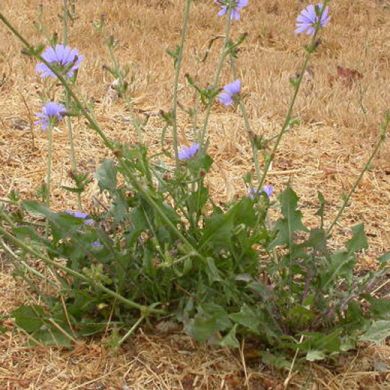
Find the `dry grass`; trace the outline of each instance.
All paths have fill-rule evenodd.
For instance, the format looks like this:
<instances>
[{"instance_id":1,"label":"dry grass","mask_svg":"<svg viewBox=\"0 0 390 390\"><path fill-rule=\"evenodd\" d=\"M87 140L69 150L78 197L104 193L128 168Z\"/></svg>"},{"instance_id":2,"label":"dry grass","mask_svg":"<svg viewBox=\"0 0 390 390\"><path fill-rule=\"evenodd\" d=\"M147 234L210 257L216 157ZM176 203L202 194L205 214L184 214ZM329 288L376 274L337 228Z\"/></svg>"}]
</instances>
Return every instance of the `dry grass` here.
<instances>
[{"instance_id":1,"label":"dry grass","mask_svg":"<svg viewBox=\"0 0 390 390\"><path fill-rule=\"evenodd\" d=\"M390 3L382 0L339 0L332 3L332 24L324 31L322 47L312 64L311 75L307 77L296 111L303 122L284 139L268 180L280 190L289 180L300 194L306 220L314 221L317 190L321 190L329 201L328 214L333 217L340 202L340 192L348 190L367 157L377 134L378 124L390 100ZM112 354L97 341L77 344L73 351L24 347L27 337L15 331L9 321L9 331L0 336L0 389L121 389L126 384L132 389L283 389L283 374L271 371L252 358L250 347L241 359L240 354L196 345L183 334L160 335L141 332L119 355ZM70 42L87 57L80 75L81 94L95 103L97 116L109 136L130 143L137 141L125 106L121 101L109 102L107 91L111 79L101 66L109 62L103 36L93 29L92 22L104 15L108 25L105 35L113 34L119 41L118 53L122 64L130 63L133 80L130 85L137 111L157 111L170 108L172 63L164 50L174 47L179 38L182 1L174 0L84 0L77 3L77 18L71 30ZM294 18L305 2L281 0L252 1L250 8L244 11L242 21L234 27L236 37L241 32L250 32L240 56L239 64L251 120L257 133L276 134L291 92L287 79L297 71L301 60L303 39L293 36ZM45 177L47 140L45 134L31 129L34 111L39 110L41 85L33 70L35 63L20 54L20 45L0 26L0 75L0 197L4 197L14 188L30 197ZM375 267L375 256L390 249L390 152L388 143L360 186L337 231L335 242L345 240L351 226L360 221L365 221L371 247L361 258L360 268ZM244 193L242 176L250 167L250 152L239 113L216 108L210 123L210 151L215 161L215 168L210 176L209 185L216 197L222 201ZM290 380L291 388L326 389L390 389L388 370L390 348L385 345L381 347L367 347L336 363L332 367L311 365ZM211 1L197 0L193 8L193 21L184 69L205 85L211 81L215 60L213 52L204 64L199 62L211 37L222 33L222 24ZM59 189L66 182L70 165L66 131L55 134L54 203L58 209L75 207L74 198ZM1 9L33 43L41 43L42 39L31 23L37 19L38 0L2 0ZM80 120L76 125L77 153L81 169L92 174L99 161L107 155L96 135ZM6 314L21 302L31 299L27 288L10 276L11 268L0 258L0 313ZM61 31L58 17L59 1L46 1L43 18L48 34ZM146 142L153 148L157 147L163 122L151 116L144 134ZM358 71L363 77L354 80L337 76L337 65ZM191 123L183 116L181 123L181 143L191 137ZM194 97L183 81L179 100L185 105L190 105ZM83 200L86 208L92 207L91 196L97 192L92 185ZM226 67L223 80L230 81L231 77Z\"/></svg>"}]
</instances>

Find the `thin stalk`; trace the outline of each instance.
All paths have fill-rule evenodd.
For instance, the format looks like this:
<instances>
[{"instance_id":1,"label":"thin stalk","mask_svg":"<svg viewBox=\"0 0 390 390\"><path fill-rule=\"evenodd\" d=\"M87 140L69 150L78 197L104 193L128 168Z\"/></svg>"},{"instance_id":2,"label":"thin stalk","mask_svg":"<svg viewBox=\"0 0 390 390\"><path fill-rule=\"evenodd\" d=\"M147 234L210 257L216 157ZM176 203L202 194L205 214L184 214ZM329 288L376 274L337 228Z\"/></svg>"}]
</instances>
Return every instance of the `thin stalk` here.
<instances>
[{"instance_id":1,"label":"thin stalk","mask_svg":"<svg viewBox=\"0 0 390 390\"><path fill-rule=\"evenodd\" d=\"M125 162L116 149L114 145L104 133L100 126L85 107L69 85L66 79L47 61L39 55L35 53L34 49L28 42L13 26L0 11L0 19L24 45L29 52L37 59L46 65L56 76L79 108L81 113L87 120L90 126L101 138L105 146L109 148L116 156L120 166L126 174L132 186L145 197L146 200L157 212L179 239L188 247L189 251L193 251L197 253L198 257L205 259L193 246L177 228L149 194L137 180L127 166Z\"/></svg>"},{"instance_id":2,"label":"thin stalk","mask_svg":"<svg viewBox=\"0 0 390 390\"><path fill-rule=\"evenodd\" d=\"M174 84L172 110L173 122L172 126L173 144L175 156L176 167L178 167L180 162L178 155L178 148L177 125L177 116L178 96L178 92L179 78L182 64L185 42L187 35L189 23L190 8L191 6L192 0L186 0L185 5L183 16L183 27L181 32L181 36L179 50L176 60L175 65L175 71Z\"/></svg>"},{"instance_id":3,"label":"thin stalk","mask_svg":"<svg viewBox=\"0 0 390 390\"><path fill-rule=\"evenodd\" d=\"M283 136L289 128L290 122L295 104L302 82L302 81L310 59L314 51L311 49L307 51L303 65L294 89L294 93L290 102L284 123L276 139L274 146L270 155L266 160L264 170L258 185L258 191L262 188L271 165L275 157L278 148L280 143ZM313 35L310 43L308 47L311 48L315 47L320 26L321 28L319 21L315 27L315 31ZM318 16L318 20L321 20L323 12L325 11L328 1L325 0L321 9L320 15Z\"/></svg>"},{"instance_id":4,"label":"thin stalk","mask_svg":"<svg viewBox=\"0 0 390 390\"><path fill-rule=\"evenodd\" d=\"M80 280L86 282L116 299L121 302L134 309L137 309L145 316L150 313L159 314L163 314L166 313L162 310L153 308L139 304L133 301L126 298L101 284L96 283L93 279L72 269L57 262L51 259L43 253L36 250L14 236L1 226L0 227L0 233L14 243L14 244L48 264L67 273Z\"/></svg>"},{"instance_id":5,"label":"thin stalk","mask_svg":"<svg viewBox=\"0 0 390 390\"><path fill-rule=\"evenodd\" d=\"M10 225L12 229L15 229L17 226L9 216L8 214L4 212L2 208L0 208L0 219L4 220ZM68 283L64 282L63 277L60 276L56 273L49 267L50 270L53 274L57 280L62 286L66 286L67 284ZM17 260L22 263L25 267L31 271L31 270L30 267L21 260L18 258ZM49 283L51 283L51 281L44 275L42 275L43 279ZM48 233L48 224L46 224L46 236ZM9 252L16 260L16 254L14 255ZM34 274L35 272L32 271Z\"/></svg>"},{"instance_id":6,"label":"thin stalk","mask_svg":"<svg viewBox=\"0 0 390 390\"><path fill-rule=\"evenodd\" d=\"M48 148L47 167L46 188L45 187L44 192L45 204L49 207L50 207L51 189L51 177L52 171L53 149L53 127L52 123L49 123L48 130L47 129L48 135ZM45 228L45 236L47 239L49 232L49 223L50 222L46 221Z\"/></svg>"},{"instance_id":7,"label":"thin stalk","mask_svg":"<svg viewBox=\"0 0 390 390\"><path fill-rule=\"evenodd\" d=\"M228 53L227 47L230 37L231 26L232 22L231 17L232 11L232 7L229 7L228 12L226 16L226 21L224 35L223 47L222 47L213 82L212 87L213 89L217 87L219 83L220 77L225 59ZM204 140L206 135L209 119L211 112L212 106L215 100L214 96L208 103L207 107L204 121L202 129L200 134L199 141L202 147L204 147Z\"/></svg>"},{"instance_id":8,"label":"thin stalk","mask_svg":"<svg viewBox=\"0 0 390 390\"><path fill-rule=\"evenodd\" d=\"M74 143L73 130L71 117L68 114L66 117L66 121L68 133L68 137L70 148L70 157L72 174L77 175L77 161L75 151ZM69 108L71 104L71 99L68 91L65 91L66 107ZM78 207L81 211L82 207L81 200L81 196L80 192L77 192L77 201Z\"/></svg>"},{"instance_id":9,"label":"thin stalk","mask_svg":"<svg viewBox=\"0 0 390 390\"><path fill-rule=\"evenodd\" d=\"M49 124L47 132L48 134L48 153L47 166L47 170L46 187L45 202L48 207L50 206L51 188L52 165L53 155L53 125Z\"/></svg>"},{"instance_id":10,"label":"thin stalk","mask_svg":"<svg viewBox=\"0 0 390 390\"><path fill-rule=\"evenodd\" d=\"M283 385L286 390L293 376L292 372L295 365L295 363L299 353L299 349L298 347L293 358L287 377L284 382ZM303 342L304 336L305 335L301 335L299 342L300 345Z\"/></svg>"},{"instance_id":11,"label":"thin stalk","mask_svg":"<svg viewBox=\"0 0 390 390\"><path fill-rule=\"evenodd\" d=\"M257 178L257 180L260 180L261 174L259 161L258 156L258 149L256 145L255 141L253 137L254 133L251 127L246 109L245 105L239 97L239 107L244 120L244 124L251 144L252 150L253 159ZM230 55L230 62L234 80L238 79L238 74L236 65L234 57Z\"/></svg>"},{"instance_id":12,"label":"thin stalk","mask_svg":"<svg viewBox=\"0 0 390 390\"><path fill-rule=\"evenodd\" d=\"M119 347L127 340L129 336L131 336L136 329L137 329L140 324L145 318L145 316L141 316L134 324L129 330L122 338L119 342L118 341L117 347Z\"/></svg>"},{"instance_id":13,"label":"thin stalk","mask_svg":"<svg viewBox=\"0 0 390 390\"><path fill-rule=\"evenodd\" d=\"M270 155L266 160L264 170L262 175L259 181L258 190L262 187L264 183L272 162L275 158L276 152L283 136L286 132L289 126L293 110L300 88L304 73L307 67L312 53L307 53L303 66L296 84L293 96L289 105L288 111L285 120L281 129L276 139L274 146Z\"/></svg>"},{"instance_id":14,"label":"thin stalk","mask_svg":"<svg viewBox=\"0 0 390 390\"><path fill-rule=\"evenodd\" d=\"M350 200L356 189L360 183L365 173L370 167L372 161L377 154L381 146L384 142L386 138L386 133L389 126L390 120L390 114L388 114L385 119L382 125L382 128L380 136L370 156L359 175L351 189L345 199L332 223L331 223L326 232L328 236L340 218L348 204Z\"/></svg>"},{"instance_id":15,"label":"thin stalk","mask_svg":"<svg viewBox=\"0 0 390 390\"><path fill-rule=\"evenodd\" d=\"M140 121L135 117L133 113L134 111L132 102L127 93L122 96L124 98L126 103L131 111L130 114L130 120L132 124L135 128L137 133L138 142L143 145L143 136L141 130L143 130L143 125L139 123ZM125 79L119 63L115 56L114 49L114 44L108 43L108 49L109 53L113 66L113 68L118 77L121 88L125 85Z\"/></svg>"},{"instance_id":16,"label":"thin stalk","mask_svg":"<svg viewBox=\"0 0 390 390\"><path fill-rule=\"evenodd\" d=\"M67 44L68 38L68 2L67 0L63 0L63 4L64 9L63 16L63 43L66 47Z\"/></svg>"},{"instance_id":17,"label":"thin stalk","mask_svg":"<svg viewBox=\"0 0 390 390\"><path fill-rule=\"evenodd\" d=\"M13 260L19 262L26 270L30 272L34 275L46 281L47 282L47 277L32 267L27 264L24 260L21 260L17 254L1 239L0 240L0 244L6 252L10 255ZM48 281L53 287L57 287L57 285L51 280Z\"/></svg>"},{"instance_id":18,"label":"thin stalk","mask_svg":"<svg viewBox=\"0 0 390 390\"><path fill-rule=\"evenodd\" d=\"M77 174L77 161L75 152L73 132L72 121L70 116L66 116L66 121L68 133L68 137L70 148L70 153L71 169L73 174ZM68 19L69 15L68 4L68 0L63 0L63 43L66 47L68 40ZM68 91L65 91L66 106L69 110L71 103L71 99ZM82 208L81 201L81 194L77 191L77 199L78 207L81 211Z\"/></svg>"},{"instance_id":19,"label":"thin stalk","mask_svg":"<svg viewBox=\"0 0 390 390\"><path fill-rule=\"evenodd\" d=\"M77 343L77 340L64 329L51 318L49 318L48 321L59 331L66 337L71 341L75 343Z\"/></svg>"}]
</instances>

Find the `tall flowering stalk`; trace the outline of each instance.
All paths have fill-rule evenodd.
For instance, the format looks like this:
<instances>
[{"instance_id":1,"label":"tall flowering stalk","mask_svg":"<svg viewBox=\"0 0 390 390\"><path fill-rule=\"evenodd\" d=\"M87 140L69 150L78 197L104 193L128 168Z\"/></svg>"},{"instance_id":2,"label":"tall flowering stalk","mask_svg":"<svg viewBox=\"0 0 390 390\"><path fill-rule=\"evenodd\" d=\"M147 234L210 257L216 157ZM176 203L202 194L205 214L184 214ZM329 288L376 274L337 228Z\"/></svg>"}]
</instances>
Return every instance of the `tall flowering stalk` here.
<instances>
[{"instance_id":1,"label":"tall flowering stalk","mask_svg":"<svg viewBox=\"0 0 390 390\"><path fill-rule=\"evenodd\" d=\"M328 9L327 4L329 4L330 0L325 0L324 3L313 8L316 13L316 18L312 15L311 19L307 18L306 22L306 30L309 31L312 37L308 46L306 46L306 55L298 79L294 83L294 93L290 102L286 117L279 134L278 134L270 155L265 160L265 165L263 173L259 181L258 188L259 189L264 185L266 178L283 136L286 132L290 125L295 104L305 72L307 68L312 55L317 47L317 36L320 29L326 25L324 22L323 15L326 15L327 19L325 20L329 20ZM300 17L302 12L298 18L297 23L301 20ZM307 10L306 8L303 12Z\"/></svg>"},{"instance_id":2,"label":"tall flowering stalk","mask_svg":"<svg viewBox=\"0 0 390 390\"><path fill-rule=\"evenodd\" d=\"M71 117L67 115L66 121L68 132L68 136L70 148L70 156L72 173L76 175L77 171L77 161L74 144L73 128L72 123ZM68 5L68 1L64 0L63 11L63 39L64 45L67 45L68 39L68 20L69 14ZM66 104L69 108L71 103L71 98L69 92L65 89L65 94ZM77 197L78 207L80 208L82 207L81 202L81 194L77 191Z\"/></svg>"},{"instance_id":3,"label":"tall flowering stalk","mask_svg":"<svg viewBox=\"0 0 390 390\"><path fill-rule=\"evenodd\" d=\"M51 65L64 77L74 82L76 78L77 73L84 58L77 50L72 48L67 45L68 37L68 22L69 12L67 0L64 0L63 7L63 44L56 44L55 46L46 48L42 54L42 58ZM70 116L67 116L66 121L68 138L70 150L70 158L72 175L77 176L77 160L75 151L73 131L72 122ZM38 75L43 78L49 78L58 79L56 74L45 62L41 62L36 65L36 71ZM65 88L65 103L68 109L71 107L71 98L68 91ZM80 192L77 192L77 197L78 207L81 208L81 196Z\"/></svg>"},{"instance_id":4,"label":"tall flowering stalk","mask_svg":"<svg viewBox=\"0 0 390 390\"><path fill-rule=\"evenodd\" d=\"M252 154L256 174L258 181L261 176L260 165L258 155L258 148L255 140L253 135L254 133L252 130L247 112L244 104L240 97L238 100L238 105L240 109L244 121L244 125L248 135L249 140L251 144ZM230 62L232 70L233 76L234 78L238 77L238 72L236 68L235 60L234 56L230 53Z\"/></svg>"},{"instance_id":5,"label":"tall flowering stalk","mask_svg":"<svg viewBox=\"0 0 390 390\"><path fill-rule=\"evenodd\" d=\"M63 118L66 112L65 106L54 102L49 102L43 106L42 112L36 114L37 118L36 124L41 126L43 130L47 131L48 135L48 159L47 168L46 189L45 194L46 200L46 204L50 206L51 186L52 163L53 149L53 127L57 125Z\"/></svg>"},{"instance_id":6,"label":"tall flowering stalk","mask_svg":"<svg viewBox=\"0 0 390 390\"><path fill-rule=\"evenodd\" d=\"M69 48L64 41L64 44L58 44L53 47L46 48L42 55L42 59L46 62L41 62L37 64L35 69L38 75L43 78L50 78L57 79L57 75L53 71L48 65L49 64L55 68L63 77L74 80L83 58L76 49ZM77 172L77 162L75 152L73 133L72 124L69 115L66 119L68 132L68 137L70 148L70 158L72 170L74 174ZM71 104L71 100L68 92L65 89L65 94L66 106L69 108ZM78 194L79 208L81 204L80 194Z\"/></svg>"},{"instance_id":7,"label":"tall flowering stalk","mask_svg":"<svg viewBox=\"0 0 390 390\"><path fill-rule=\"evenodd\" d=\"M178 95L179 78L180 74L183 56L184 48L188 30L190 11L192 0L186 0L183 15L183 27L181 33L181 38L177 53L175 59L175 72L172 109L172 115L173 119L172 126L173 144L176 164L177 168L179 164L179 152L178 148L177 127L177 117Z\"/></svg>"},{"instance_id":8,"label":"tall flowering stalk","mask_svg":"<svg viewBox=\"0 0 390 390\"><path fill-rule=\"evenodd\" d=\"M339 220L350 200L356 189L360 183L364 175L371 166L372 161L379 151L382 145L386 139L388 129L390 125L390 111L385 113L385 117L380 127L380 135L370 156L352 187L351 189L345 198L334 219L331 223L326 231L327 236L328 234L329 236L333 228Z\"/></svg>"},{"instance_id":9,"label":"tall flowering stalk","mask_svg":"<svg viewBox=\"0 0 390 390\"><path fill-rule=\"evenodd\" d=\"M224 39L219 58L211 88L214 89L218 87L220 81L220 77L225 59L228 54L228 44L230 39L230 35L232 22L232 17L231 17L234 7L232 0L227 0L230 2L226 5L228 10L222 15L226 15L225 29L224 34ZM208 103L206 110L204 121L198 138L200 143L203 147L205 139L212 107L216 97L211 97Z\"/></svg>"}]
</instances>

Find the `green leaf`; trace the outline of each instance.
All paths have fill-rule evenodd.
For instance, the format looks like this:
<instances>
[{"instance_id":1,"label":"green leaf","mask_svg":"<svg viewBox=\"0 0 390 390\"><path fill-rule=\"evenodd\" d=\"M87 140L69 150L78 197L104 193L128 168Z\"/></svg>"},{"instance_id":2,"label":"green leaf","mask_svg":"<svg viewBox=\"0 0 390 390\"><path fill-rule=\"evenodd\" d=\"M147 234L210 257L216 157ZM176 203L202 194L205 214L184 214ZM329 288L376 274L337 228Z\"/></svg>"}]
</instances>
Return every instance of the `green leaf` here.
<instances>
[{"instance_id":1,"label":"green leaf","mask_svg":"<svg viewBox=\"0 0 390 390\"><path fill-rule=\"evenodd\" d=\"M204 187L200 187L196 192L192 192L190 196L188 197L187 202L187 206L190 214L200 212L206 203L209 197L208 189Z\"/></svg>"},{"instance_id":2,"label":"green leaf","mask_svg":"<svg viewBox=\"0 0 390 390\"><path fill-rule=\"evenodd\" d=\"M1 325L0 326L0 334L1 334L5 333L8 329L5 327Z\"/></svg>"},{"instance_id":3,"label":"green leaf","mask_svg":"<svg viewBox=\"0 0 390 390\"><path fill-rule=\"evenodd\" d=\"M306 355L306 360L311 361L311 362L325 359L326 356L324 352L316 350L310 350Z\"/></svg>"},{"instance_id":4,"label":"green leaf","mask_svg":"<svg viewBox=\"0 0 390 390\"><path fill-rule=\"evenodd\" d=\"M302 333L304 336L304 341L301 343L297 342L292 346L296 349L298 349L303 352L317 351L321 351L325 353L329 353L340 352L341 340L341 336L342 330L340 328L333 330L333 332L326 334L324 329L323 333L317 332L312 332Z\"/></svg>"},{"instance_id":5,"label":"green leaf","mask_svg":"<svg viewBox=\"0 0 390 390\"><path fill-rule=\"evenodd\" d=\"M102 190L107 190L111 192L115 190L117 186L117 169L115 165L113 160L105 160L99 167L96 172L96 178L98 182L99 188Z\"/></svg>"},{"instance_id":6,"label":"green leaf","mask_svg":"<svg viewBox=\"0 0 390 390\"><path fill-rule=\"evenodd\" d=\"M42 329L41 329L33 333L32 336L37 340L47 346L70 347L72 344L71 340L63 333L58 329L52 326ZM32 344L36 344L33 342L32 340Z\"/></svg>"},{"instance_id":7,"label":"green leaf","mask_svg":"<svg viewBox=\"0 0 390 390\"><path fill-rule=\"evenodd\" d=\"M35 305L30 306L26 305L20 307L12 312L11 316L15 318L15 322L17 326L18 326L27 332L30 333L37 331L43 326L45 325L44 316L44 310L41 306Z\"/></svg>"},{"instance_id":8,"label":"green leaf","mask_svg":"<svg viewBox=\"0 0 390 390\"><path fill-rule=\"evenodd\" d=\"M325 206L326 204L325 199L323 195L319 190L317 194L319 200L320 206L315 215L319 216L321 220L321 226L320 224L321 229L323 228L324 220Z\"/></svg>"},{"instance_id":9,"label":"green leaf","mask_svg":"<svg viewBox=\"0 0 390 390\"><path fill-rule=\"evenodd\" d=\"M249 283L247 287L262 298L265 301L269 301L272 297L272 290L267 286L263 283L259 281L254 281Z\"/></svg>"},{"instance_id":10,"label":"green leaf","mask_svg":"<svg viewBox=\"0 0 390 390\"><path fill-rule=\"evenodd\" d=\"M204 342L208 340L217 330L218 332L218 327L216 323L216 319L214 317L208 318L198 316L189 322L186 327L186 331L196 340L200 342Z\"/></svg>"},{"instance_id":11,"label":"green leaf","mask_svg":"<svg viewBox=\"0 0 390 390\"><path fill-rule=\"evenodd\" d=\"M360 337L361 342L362 341L373 342L376 344L380 344L386 340L386 338L390 337L390 320L380 320L373 322L370 327L366 332L365 334Z\"/></svg>"},{"instance_id":12,"label":"green leaf","mask_svg":"<svg viewBox=\"0 0 390 390\"><path fill-rule=\"evenodd\" d=\"M194 319L190 320L186 327L186 331L193 337L198 341L202 342L206 341L218 331L224 331L231 327L232 324L225 310L222 306L212 303L207 303L198 308L199 312Z\"/></svg>"},{"instance_id":13,"label":"green leaf","mask_svg":"<svg viewBox=\"0 0 390 390\"><path fill-rule=\"evenodd\" d=\"M371 308L371 312L372 312L377 316L390 319L390 299L372 299L371 301L370 299Z\"/></svg>"},{"instance_id":14,"label":"green leaf","mask_svg":"<svg viewBox=\"0 0 390 390\"><path fill-rule=\"evenodd\" d=\"M13 232L19 239L31 241L38 243L44 244L45 242L47 245L47 241L36 232L35 229L30 226L19 226L21 227L16 227L12 229Z\"/></svg>"},{"instance_id":15,"label":"green leaf","mask_svg":"<svg viewBox=\"0 0 390 390\"><path fill-rule=\"evenodd\" d=\"M301 305L296 305L289 310L287 314L287 318L291 325L294 329L305 328L307 328L315 317L315 313L309 309Z\"/></svg>"},{"instance_id":16,"label":"green leaf","mask_svg":"<svg viewBox=\"0 0 390 390\"><path fill-rule=\"evenodd\" d=\"M295 192L289 187L287 187L286 190L279 195L279 199L281 206L281 210L284 218L279 219L276 224L275 229L277 233L276 237L270 245L270 249L274 248L278 245L286 245L291 247L293 243L293 233L300 231L307 231L307 228L303 225L302 220L302 215L301 211L297 210L298 199L299 199Z\"/></svg>"},{"instance_id":17,"label":"green leaf","mask_svg":"<svg viewBox=\"0 0 390 390\"><path fill-rule=\"evenodd\" d=\"M260 323L261 323L259 315L252 309L247 305L245 303L241 308L240 312L231 314L229 316L231 320L240 325L249 329L254 333L256 334L260 334Z\"/></svg>"},{"instance_id":18,"label":"green leaf","mask_svg":"<svg viewBox=\"0 0 390 390\"><path fill-rule=\"evenodd\" d=\"M32 214L44 216L49 219L50 218L54 219L56 214L56 213L52 211L46 206L41 203L34 201L24 201L22 204L26 211Z\"/></svg>"},{"instance_id":19,"label":"green leaf","mask_svg":"<svg viewBox=\"0 0 390 390\"><path fill-rule=\"evenodd\" d=\"M237 325L234 325L227 335L219 342L220 346L225 347L235 348L239 348L240 345L238 339L237 341L236 333Z\"/></svg>"},{"instance_id":20,"label":"green leaf","mask_svg":"<svg viewBox=\"0 0 390 390\"><path fill-rule=\"evenodd\" d=\"M253 227L257 222L257 216L254 209L253 201L248 197L244 197L232 208L231 212L235 214L234 223L236 225L243 224L246 226Z\"/></svg>"},{"instance_id":21,"label":"green leaf","mask_svg":"<svg viewBox=\"0 0 390 390\"><path fill-rule=\"evenodd\" d=\"M279 355L272 353L268 351L262 351L261 354L261 358L263 363L269 366L272 366L281 369L289 369L291 366L291 362L288 361L283 355Z\"/></svg>"},{"instance_id":22,"label":"green leaf","mask_svg":"<svg viewBox=\"0 0 390 390\"><path fill-rule=\"evenodd\" d=\"M203 232L203 236L199 244L200 249L207 243L211 241L214 247L224 247L229 246L229 242L232 235L232 231L234 226L233 222L234 216L232 213L228 212L224 214L214 213L206 222L205 227Z\"/></svg>"},{"instance_id":23,"label":"green leaf","mask_svg":"<svg viewBox=\"0 0 390 390\"><path fill-rule=\"evenodd\" d=\"M314 249L320 253L320 254L325 255L328 253L327 246L327 239L326 232L322 229L311 229L309 238L304 244L305 247L310 247Z\"/></svg>"},{"instance_id":24,"label":"green leaf","mask_svg":"<svg viewBox=\"0 0 390 390\"><path fill-rule=\"evenodd\" d=\"M381 264L383 264L389 261L390 261L390 252L388 252L378 258L378 262Z\"/></svg>"},{"instance_id":25,"label":"green leaf","mask_svg":"<svg viewBox=\"0 0 390 390\"><path fill-rule=\"evenodd\" d=\"M349 281L352 279L353 271L356 261L355 257L350 255L347 251L340 251L333 254L330 258L330 264L328 264L327 269L324 273L320 275L322 288L324 289L328 287L330 283L340 279L345 278Z\"/></svg>"},{"instance_id":26,"label":"green leaf","mask_svg":"<svg viewBox=\"0 0 390 390\"><path fill-rule=\"evenodd\" d=\"M122 191L118 190L117 190L113 196L112 206L110 210L110 213L113 217L115 222L118 223L122 222L128 215L128 208L129 208L127 200L125 196Z\"/></svg>"},{"instance_id":27,"label":"green leaf","mask_svg":"<svg viewBox=\"0 0 390 390\"><path fill-rule=\"evenodd\" d=\"M347 242L347 248L349 252L350 253L354 253L360 250L368 248L368 244L366 236L364 230L364 226L363 224L359 224L353 227L352 228L353 236L351 240Z\"/></svg>"},{"instance_id":28,"label":"green leaf","mask_svg":"<svg viewBox=\"0 0 390 390\"><path fill-rule=\"evenodd\" d=\"M208 257L207 260L207 266L208 264L207 270L207 274L211 283L217 281L221 281L223 280L213 258Z\"/></svg>"},{"instance_id":29,"label":"green leaf","mask_svg":"<svg viewBox=\"0 0 390 390\"><path fill-rule=\"evenodd\" d=\"M24 305L13 311L11 314L15 319L16 325L24 330L32 336L36 340L48 346L52 345L61 346L71 346L71 340L59 329L49 321L43 307L36 305ZM68 333L70 332L69 328L61 319L52 319Z\"/></svg>"}]
</instances>

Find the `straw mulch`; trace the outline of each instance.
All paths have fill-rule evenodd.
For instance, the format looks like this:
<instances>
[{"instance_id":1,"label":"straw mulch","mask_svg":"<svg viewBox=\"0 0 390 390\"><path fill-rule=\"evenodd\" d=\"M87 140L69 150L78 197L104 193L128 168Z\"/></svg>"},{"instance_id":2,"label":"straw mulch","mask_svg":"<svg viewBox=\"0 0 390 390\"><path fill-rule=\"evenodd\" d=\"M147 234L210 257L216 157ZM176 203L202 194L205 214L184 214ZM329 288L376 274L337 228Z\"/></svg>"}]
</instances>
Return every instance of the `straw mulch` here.
<instances>
[{"instance_id":1,"label":"straw mulch","mask_svg":"<svg viewBox=\"0 0 390 390\"><path fill-rule=\"evenodd\" d=\"M388 1L340 0L332 4L332 21L324 32L320 49L304 79L303 89L296 108L302 124L290 131L283 141L269 177L277 192L290 182L298 193L305 218L310 225L316 223L317 191L321 191L328 201L327 214L330 222L341 202L341 194L347 192L367 159L378 134L378 126L390 100L390 5ZM272 370L260 363L254 346L246 345L242 351L229 351L198 345L177 329L167 333L144 328L119 352L110 351L103 339L80 342L71 351L27 346L28 337L15 329L11 320L5 320L6 333L0 334L0 389L282 389L287 373ZM170 107L172 62L164 50L174 47L179 38L182 0L123 1L117 0L76 1L77 16L70 31L70 41L86 58L80 73L79 90L85 99L95 104L96 116L109 137L131 144L138 140L131 124L131 114L142 120L149 118L142 136L152 150L158 149L163 122L155 114ZM278 130L291 93L288 80L299 68L305 38L293 36L294 18L303 5L301 1L265 0L261 2L252 1L249 8L242 12L242 21L234 25L234 34L249 32L238 62L252 127L259 134L274 135ZM20 44L1 26L0 80L0 199L15 189L25 197L32 197L45 177L47 149L46 134L33 127L34 113L40 109L42 84L34 72L34 62L20 53ZM390 249L390 149L388 141L359 187L335 232L333 245L340 245L350 236L350 227L359 222L365 223L371 248L360 256L359 271L375 267L377 256ZM289 379L289 387L299 389L390 389L390 345L372 346L362 345L360 349L327 364L309 364ZM242 176L252 168L250 149L239 112L216 106L210 121L210 152L216 163L207 181L215 199L222 202L245 193ZM220 41L205 63L200 63L211 37L223 33L223 27L212 1L198 0L193 5L193 21L183 74L188 71L204 86L210 81ZM65 127L61 126L55 135L53 207L59 210L76 207L75 198L61 190L61 185L69 185L69 149ZM110 88L112 79L102 66L110 63L104 41L112 33L119 41L117 52L120 63L130 65L129 81L135 110L130 112L123 101L116 99ZM80 170L92 174L101 160L112 157L81 118L75 121L76 150ZM13 279L10 259L0 252L0 315L5 315L21 303L37 299L21 281ZM2 0L2 10L34 44L43 40L31 22L38 19L39 0ZM47 2L41 20L48 34L61 31L58 2ZM180 118L180 143L188 143L193 135L190 121L182 114ZM96 184L91 184L83 198L83 204L88 211L98 195ZM194 98L183 78L180 90L180 103L190 106ZM100 34L92 25L103 17L108 27ZM227 67L223 75L223 84L232 80ZM378 294L388 294L388 285L379 286Z\"/></svg>"}]
</instances>

